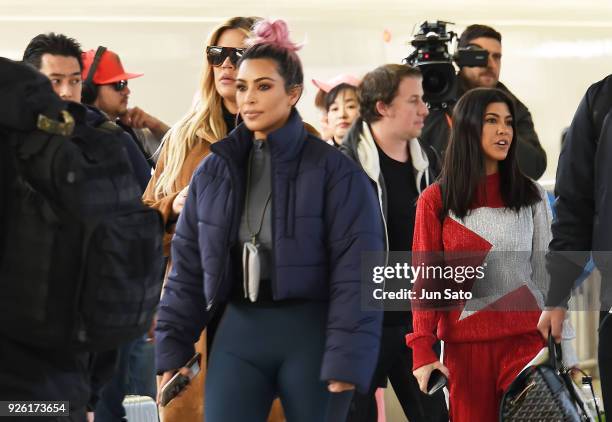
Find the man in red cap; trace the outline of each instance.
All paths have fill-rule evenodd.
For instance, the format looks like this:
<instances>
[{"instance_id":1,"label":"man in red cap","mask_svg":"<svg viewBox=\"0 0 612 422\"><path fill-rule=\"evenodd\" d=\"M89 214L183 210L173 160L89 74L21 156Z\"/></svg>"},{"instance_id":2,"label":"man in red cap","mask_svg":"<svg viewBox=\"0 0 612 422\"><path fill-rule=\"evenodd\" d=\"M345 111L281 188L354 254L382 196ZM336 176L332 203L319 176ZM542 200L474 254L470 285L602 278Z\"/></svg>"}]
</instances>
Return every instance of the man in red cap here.
<instances>
[{"instance_id":1,"label":"man in red cap","mask_svg":"<svg viewBox=\"0 0 612 422\"><path fill-rule=\"evenodd\" d=\"M125 72L118 55L104 47L82 53L83 70L82 75L83 86L82 93L82 102L89 105L91 111L95 112L117 124L129 135L149 164L146 176L145 187L150 177L153 164L152 156L159 145L162 137L169 128L161 121L138 108L128 109L129 91L128 80L142 76L142 74ZM119 362L113 378L102 388L95 412L95 420L100 422L125 420L125 410L122 404L125 394L136 394L144 396L156 397L156 386L152 344L146 335L121 346L119 350ZM139 166L138 161L133 159L133 166ZM135 170L140 176L143 171Z\"/></svg>"},{"instance_id":2,"label":"man in red cap","mask_svg":"<svg viewBox=\"0 0 612 422\"><path fill-rule=\"evenodd\" d=\"M83 93L82 98L84 103L92 105L104 112L110 120L115 122L131 135L138 145L150 165L154 166L153 156L160 144L162 138L169 128L165 123L144 111L138 107L128 108L129 96L131 92L128 86L128 80L144 75L140 73L129 73L125 71L118 55L104 47L99 46L97 50L90 50L82 54L83 68L82 74L83 86Z\"/></svg>"}]
</instances>

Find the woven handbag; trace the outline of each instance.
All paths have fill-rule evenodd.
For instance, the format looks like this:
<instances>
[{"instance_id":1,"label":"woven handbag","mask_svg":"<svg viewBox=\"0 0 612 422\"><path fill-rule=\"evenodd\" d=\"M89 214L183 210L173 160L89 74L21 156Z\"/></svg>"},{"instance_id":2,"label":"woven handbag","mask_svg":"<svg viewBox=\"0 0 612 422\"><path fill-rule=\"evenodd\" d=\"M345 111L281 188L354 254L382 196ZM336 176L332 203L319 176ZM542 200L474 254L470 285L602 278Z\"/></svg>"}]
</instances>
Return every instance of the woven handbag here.
<instances>
[{"instance_id":1,"label":"woven handbag","mask_svg":"<svg viewBox=\"0 0 612 422\"><path fill-rule=\"evenodd\" d=\"M591 416L582 399L576 390L568 369L563 366L560 345L556 344L549 334L548 344L529 365L525 367L512 383L503 397L500 407L500 422L589 422L598 420Z\"/></svg>"}]
</instances>

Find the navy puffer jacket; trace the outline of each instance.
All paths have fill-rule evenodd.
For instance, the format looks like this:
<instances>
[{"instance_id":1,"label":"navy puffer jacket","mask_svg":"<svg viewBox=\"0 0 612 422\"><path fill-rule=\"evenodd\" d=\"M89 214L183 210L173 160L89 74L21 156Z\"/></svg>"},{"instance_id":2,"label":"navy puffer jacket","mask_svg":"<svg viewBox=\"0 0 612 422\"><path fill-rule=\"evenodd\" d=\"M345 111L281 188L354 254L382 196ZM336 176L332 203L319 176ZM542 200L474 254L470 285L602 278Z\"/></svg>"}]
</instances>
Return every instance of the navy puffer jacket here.
<instances>
[{"instance_id":1,"label":"navy puffer jacket","mask_svg":"<svg viewBox=\"0 0 612 422\"><path fill-rule=\"evenodd\" d=\"M360 391L367 392L378 354L382 313L361 310L360 277L362 252L384 250L383 235L377 200L365 173L340 152L307 132L297 111L293 111L286 125L268 135L272 164L272 213L273 247L272 290L274 299L308 299L329 301L326 347L321 370L321 379L354 383ZM246 179L246 166L254 134L242 123L223 140L212 145L210 154L195 171L189 189L188 199L178 221L171 252L173 264L160 304L156 333L156 363L158 372L174 369L183 365L193 354L193 346L217 304L228 301L231 287L243 277L240 264L232 259L230 251L238 241L238 231L244 203Z\"/></svg>"}]
</instances>

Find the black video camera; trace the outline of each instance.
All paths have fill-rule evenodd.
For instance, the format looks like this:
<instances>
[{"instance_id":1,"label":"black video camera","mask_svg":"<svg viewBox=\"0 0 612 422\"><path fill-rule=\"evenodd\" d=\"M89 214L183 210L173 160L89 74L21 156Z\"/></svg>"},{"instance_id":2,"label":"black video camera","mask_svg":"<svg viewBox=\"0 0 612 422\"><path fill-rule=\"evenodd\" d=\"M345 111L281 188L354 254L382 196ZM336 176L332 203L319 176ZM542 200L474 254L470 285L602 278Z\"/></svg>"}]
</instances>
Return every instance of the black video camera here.
<instances>
[{"instance_id":1,"label":"black video camera","mask_svg":"<svg viewBox=\"0 0 612 422\"><path fill-rule=\"evenodd\" d=\"M457 48L453 56L449 52L449 46L453 39L458 37L453 31L446 32L446 25L454 23L442 21L431 22L427 21L420 25L420 29L411 42L416 49L403 61L411 66L418 67L422 73L423 77L424 101L429 104L430 109L445 109L457 100L457 73L453 61L460 67L486 67L488 62L488 51L477 47Z\"/></svg>"}]
</instances>

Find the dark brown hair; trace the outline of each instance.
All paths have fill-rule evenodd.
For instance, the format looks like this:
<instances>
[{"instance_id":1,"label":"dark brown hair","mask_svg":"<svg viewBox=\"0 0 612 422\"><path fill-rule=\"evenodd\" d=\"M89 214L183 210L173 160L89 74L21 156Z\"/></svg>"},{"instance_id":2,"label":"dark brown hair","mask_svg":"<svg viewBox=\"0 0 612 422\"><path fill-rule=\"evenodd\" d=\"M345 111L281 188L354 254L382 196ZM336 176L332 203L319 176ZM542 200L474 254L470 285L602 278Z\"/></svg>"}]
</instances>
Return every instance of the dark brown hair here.
<instances>
[{"instance_id":1,"label":"dark brown hair","mask_svg":"<svg viewBox=\"0 0 612 422\"><path fill-rule=\"evenodd\" d=\"M423 78L419 69L408 65L398 64L387 64L378 67L365 75L358 88L358 95L360 106L360 112L362 119L368 123L372 123L378 120L382 117L378 112L376 108L377 101L381 101L385 104L390 104L397 95L399 86L402 80L409 77L414 78Z\"/></svg>"},{"instance_id":2,"label":"dark brown hair","mask_svg":"<svg viewBox=\"0 0 612 422\"><path fill-rule=\"evenodd\" d=\"M483 88L475 88L464 94L453 109L453 122L449 144L445 152L444 163L439 181L443 195L443 213L441 217L446 216L450 210L461 219L469 213L479 185L485 175L485 160L482 148L482 132L486 107L492 103L506 103L512 117L513 136L507 156L504 160L499 162L500 185L501 193L505 206L518 212L521 207L532 205L541 199L540 194L534 182L522 173L518 166L516 155L518 145L514 103L510 97L499 89Z\"/></svg>"},{"instance_id":3,"label":"dark brown hair","mask_svg":"<svg viewBox=\"0 0 612 422\"><path fill-rule=\"evenodd\" d=\"M340 93L346 91L351 91L357 94L357 89L355 86L345 83L343 83L338 85L332 89L325 95L324 100L324 105L325 111L329 111L330 108Z\"/></svg>"},{"instance_id":4,"label":"dark brown hair","mask_svg":"<svg viewBox=\"0 0 612 422\"><path fill-rule=\"evenodd\" d=\"M474 24L467 27L462 33L458 42L458 46L462 48L466 47L470 44L472 40L483 37L486 38L491 38L496 40L501 43L502 37L500 33L491 27L489 26L478 24Z\"/></svg>"},{"instance_id":5,"label":"dark brown hair","mask_svg":"<svg viewBox=\"0 0 612 422\"><path fill-rule=\"evenodd\" d=\"M81 70L83 69L81 54L82 52L80 44L73 38L68 37L63 34L58 34L51 32L37 35L29 43L24 52L23 59L25 63L29 64L38 70L41 68L41 59L44 54L56 55L59 56L72 57L76 59Z\"/></svg>"}]
</instances>

